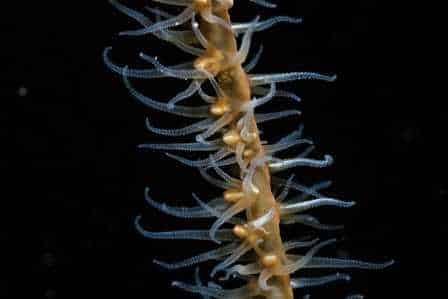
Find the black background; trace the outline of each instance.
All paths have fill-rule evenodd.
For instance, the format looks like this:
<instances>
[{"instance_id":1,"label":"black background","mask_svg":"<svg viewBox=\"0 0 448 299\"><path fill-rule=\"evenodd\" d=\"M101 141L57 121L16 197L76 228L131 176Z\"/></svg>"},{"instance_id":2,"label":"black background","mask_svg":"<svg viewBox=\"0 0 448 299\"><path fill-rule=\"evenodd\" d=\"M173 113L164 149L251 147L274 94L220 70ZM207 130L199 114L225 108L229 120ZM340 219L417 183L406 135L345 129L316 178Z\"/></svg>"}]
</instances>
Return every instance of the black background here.
<instances>
[{"instance_id":1,"label":"black background","mask_svg":"<svg viewBox=\"0 0 448 299\"><path fill-rule=\"evenodd\" d=\"M134 146L146 140L164 140L146 133L143 127L145 115L150 115L159 126L178 127L182 122L145 108L131 99L118 77L105 70L100 56L104 47L114 45L113 57L118 63L142 66L136 54L142 49L170 64L185 59L178 50L151 37L141 39L117 38L118 31L137 27L134 23L118 13L104 1L17 1L1 8L1 88L0 133L3 153L0 166L5 177L2 181L0 247L5 251L0 256L0 298L55 298L157 298L162 295L172 299L187 295L168 286L171 279L192 280L191 270L168 274L151 263L156 256L171 260L203 250L204 243L157 241L145 240L136 234L132 225L135 215L143 213L146 227L156 230L186 228L190 223L163 216L143 204L143 187L149 186L155 199L175 203L194 204L189 195L193 191L209 199L209 190L195 171L181 166L158 153L138 153ZM263 41L266 50L255 72L278 72L308 70L339 74L336 83L303 82L286 85L304 98L300 106L307 136L311 136L319 146L319 153L331 153L336 159L335 165L318 177L335 180L330 194L359 203L349 212L333 215L334 210L328 210L329 218L347 224L338 253L376 262L392 258L398 261L393 268L376 273L356 271L351 286L339 285L312 291L313 298L343 298L342 294L359 291L371 298L442 298L440 291L448 279L444 254L447 248L443 243L448 227L445 219L448 189L443 171L447 167L443 133L448 120L439 100L418 93L425 76L417 71L422 52L420 23L406 6L390 1L280 1L278 10L265 10L239 0L231 13L234 20L251 20L255 14L303 16L304 25L280 25L265 33L256 33L253 50ZM165 99L182 88L177 82L158 80L136 84L156 99ZM298 122L287 121L270 124L266 134L274 134L287 128L294 129ZM125 1L135 8L143 8L145 1ZM287 105L280 101L269 106L274 112ZM26 89L26 96L20 95L21 86Z\"/></svg>"}]
</instances>

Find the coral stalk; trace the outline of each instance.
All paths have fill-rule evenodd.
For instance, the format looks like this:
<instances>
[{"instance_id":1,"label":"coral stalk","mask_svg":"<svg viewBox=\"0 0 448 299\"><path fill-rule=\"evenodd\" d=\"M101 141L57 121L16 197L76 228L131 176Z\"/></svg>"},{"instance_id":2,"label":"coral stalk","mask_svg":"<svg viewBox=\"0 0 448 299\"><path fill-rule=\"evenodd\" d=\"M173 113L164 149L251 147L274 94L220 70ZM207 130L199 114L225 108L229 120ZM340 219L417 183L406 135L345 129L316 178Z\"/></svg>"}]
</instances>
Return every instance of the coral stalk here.
<instances>
[{"instance_id":1,"label":"coral stalk","mask_svg":"<svg viewBox=\"0 0 448 299\"><path fill-rule=\"evenodd\" d=\"M254 297L263 297L269 299L293 299L293 289L320 285L337 281L348 281L351 277L342 273L310 278L290 278L290 275L305 268L343 268L382 269L392 263L372 263L315 256L320 249L336 241L332 239L320 242L317 238L311 241L295 240L283 243L280 226L298 223L320 230L337 230L342 226L321 224L315 217L301 213L322 206L341 208L351 207L354 203L326 197L319 192L330 184L324 181L308 187L295 182L292 174L287 180L270 175L296 167L309 167L320 168L330 166L334 159L326 154L323 160L308 158L313 148L312 142L302 137L302 128L283 137L273 144L266 144L260 140L259 124L269 121L300 114L296 109L262 114L255 113L255 109L279 96L297 101L301 100L296 94L276 88L279 83L295 80L311 80L334 81L336 77L309 72L299 72L272 74L248 74L260 60L261 50L251 62L246 62L254 32L265 30L279 22L299 23L300 19L281 16L262 21L257 17L249 23L232 24L229 13L234 0L153 0L161 3L182 8L177 16L159 9L147 8L149 12L155 14L156 21L115 1L109 0L114 7L139 23L143 28L120 32L121 36L138 37L150 34L196 57L193 61L167 67L155 57L140 52L140 58L153 66L147 69L137 69L116 65L110 58L111 47L106 48L103 55L105 63L113 72L121 74L125 85L131 95L146 106L167 113L190 118L206 118L183 128L163 129L146 122L148 130L156 134L173 137L195 134L194 143L140 144L139 149L193 152L213 152L205 159L193 160L167 152L168 156L188 166L197 168L205 180L224 190L221 196L206 202L193 193L198 207L175 207L153 200L146 189L146 199L149 205L171 216L188 219L199 218L215 219L209 230L182 230L163 232L146 231L140 223L141 216L136 218L135 227L145 237L155 239L209 240L218 243L231 242L220 247L174 263L156 260L156 264L172 270L214 260L218 261L211 272L211 277L219 276L222 281L236 276L245 282L240 288L226 290L211 281L207 286L202 284L197 270L194 285L175 281L173 285L187 291L199 294L203 297L244 299ZM144 95L135 89L129 79L159 79L167 77L191 80L189 87L164 103ZM309 145L297 157L286 159L277 158L276 154L292 146ZM207 104L193 107L180 105L179 102L196 94ZM303 255L289 254L288 250L310 247ZM210 84L215 94L210 96L201 88L205 84ZM267 8L276 6L263 0L250 0ZM231 166L238 173L237 177L230 176L224 168ZM283 186L281 193L274 197L272 185ZM301 193L287 200L290 191ZM238 34L243 34L238 48L237 41ZM180 25L190 30L176 30ZM235 264L239 261L251 261L245 264ZM210 170L214 171L219 178L212 176ZM232 224L232 229L220 228Z\"/></svg>"},{"instance_id":2,"label":"coral stalk","mask_svg":"<svg viewBox=\"0 0 448 299\"><path fill-rule=\"evenodd\" d=\"M240 63L233 64L234 57L238 54L234 33L219 24L201 21L199 28L209 43L204 54L195 60L195 65L217 75L218 82L221 89L226 96L221 100L230 106L230 113L236 110L235 119L229 124L229 128L235 128L241 116L241 107L251 100L251 90L248 76ZM267 162L256 166L253 176L252 189L244 190L244 200L250 203L246 214L248 222L255 220L274 208L276 214L271 221L264 226L265 231L262 244L258 246L256 252L260 262L270 257L276 259L273 265L268 263L267 267L277 267L281 264L285 264L287 261L280 233L280 218L279 209L271 190L270 174ZM266 156L258 132L256 122L252 114L250 121L253 131L249 142L242 141L235 143L232 139L232 145L243 144L245 152L257 153L242 160L244 165L252 165ZM293 294L289 274L277 275L270 281L270 285L276 291L266 292L266 298L282 298L286 299L293 298ZM231 24L230 17L226 7L211 4L213 14ZM197 6L198 13L209 8Z\"/></svg>"}]
</instances>

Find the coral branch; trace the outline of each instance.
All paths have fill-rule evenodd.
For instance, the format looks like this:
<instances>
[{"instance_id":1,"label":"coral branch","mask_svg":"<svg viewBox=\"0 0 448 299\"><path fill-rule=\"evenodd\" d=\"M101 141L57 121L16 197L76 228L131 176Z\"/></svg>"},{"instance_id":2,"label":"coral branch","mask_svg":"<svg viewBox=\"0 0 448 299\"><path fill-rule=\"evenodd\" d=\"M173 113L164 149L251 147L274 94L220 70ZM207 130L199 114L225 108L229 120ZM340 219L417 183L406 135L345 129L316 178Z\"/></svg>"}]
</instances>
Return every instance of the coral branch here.
<instances>
[{"instance_id":1,"label":"coral branch","mask_svg":"<svg viewBox=\"0 0 448 299\"><path fill-rule=\"evenodd\" d=\"M294 181L294 174L287 179L271 177L271 173L287 171L294 167L309 168L325 168L333 163L332 155L324 155L323 159L308 158L314 148L313 141L303 137L303 126L283 137L276 137L277 142L270 145L260 139L259 124L294 115L300 115L300 111L294 109L260 114L254 110L278 97L292 100L295 105L301 99L293 93L276 88L280 83L297 80L335 81L336 77L307 71L270 74L248 74L259 62L263 47L246 65L254 34L278 23L299 23L301 19L279 16L260 22L258 16L248 23L232 24L229 13L234 0L154 0L159 3L181 7L181 12L177 16L152 7L145 10L155 16L155 22L144 14L126 7L114 0L109 0L114 7L140 24L143 28L123 31L119 34L134 37L150 35L167 42L194 56L194 61L171 66L164 65L155 57L140 53L140 58L153 66L145 69L116 65L110 57L111 47L104 49L103 60L110 70L121 75L125 86L133 97L150 108L179 116L202 119L182 128L158 128L147 119L146 126L150 132L171 137L193 135L193 142L143 143L139 149L161 151L180 151L207 155L194 160L169 153L164 153L169 157L198 171L205 180L224 191L222 195L205 202L193 193L197 206L192 207L168 205L151 199L147 188L145 195L147 203L152 207L170 216L187 219L214 219L209 229L192 229L157 232L145 230L140 222L140 215L135 220L135 227L140 234L149 239L162 239L200 241L229 242L217 248L171 263L159 260L153 261L160 266L172 270L191 266L209 261L217 261L209 276L225 280L237 275L245 283L242 287L226 290L214 283L202 284L198 269L195 274L195 285L173 281L173 286L206 298L240 298L293 299L293 289L306 288L338 281L349 281L351 276L339 273L311 278L290 278L292 274L306 268L342 268L381 269L394 263L371 263L354 260L320 257L316 255L320 249L335 242L335 238L321 242L316 238L283 242L280 226L299 223L318 230L338 230L343 226L322 224L316 217L302 213L319 207L348 208L355 204L351 201L344 201L325 196L319 192L331 184L328 180L309 187ZM131 84L131 79L153 79L172 78L191 81L186 89L176 94L165 103L144 95ZM186 106L177 104L196 94L207 104L202 106ZM285 159L274 156L293 147L304 147L295 158ZM273 8L276 4L263 0L249 0L264 7ZM303 255L287 254L288 250L297 250L310 247ZM209 83L215 94L210 95L202 87ZM239 47L235 38L239 35L243 35ZM300 194L287 199L291 191ZM233 224L233 229L221 227ZM235 264L242 261L250 262L245 264ZM233 173L227 171L231 166Z\"/></svg>"}]
</instances>

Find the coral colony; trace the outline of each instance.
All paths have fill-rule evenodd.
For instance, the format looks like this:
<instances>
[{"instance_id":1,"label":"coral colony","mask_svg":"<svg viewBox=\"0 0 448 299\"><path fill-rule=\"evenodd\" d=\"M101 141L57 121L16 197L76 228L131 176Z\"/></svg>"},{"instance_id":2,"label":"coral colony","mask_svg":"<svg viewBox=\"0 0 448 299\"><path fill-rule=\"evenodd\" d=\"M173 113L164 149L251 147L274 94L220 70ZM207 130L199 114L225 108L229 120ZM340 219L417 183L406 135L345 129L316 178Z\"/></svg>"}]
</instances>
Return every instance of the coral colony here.
<instances>
[{"instance_id":1,"label":"coral colony","mask_svg":"<svg viewBox=\"0 0 448 299\"><path fill-rule=\"evenodd\" d=\"M349 208L355 203L327 197L320 192L329 186L329 182L319 182L309 187L294 181L294 175L280 176L292 168L324 168L332 164L333 158L329 154L319 158L310 158L314 146L311 140L302 136L302 127L284 136L272 136L276 141L271 143L261 140L259 126L301 114L297 109L260 113L257 108L278 98L299 102L300 98L291 92L281 89L281 83L296 80L317 80L331 82L337 77L311 72L298 72L259 74L252 72L262 54L262 47L253 55L249 55L253 35L280 23L299 24L301 19L283 16L264 19L257 17L244 23L232 23L228 12L234 5L233 0L153 0L168 10L151 7L142 12L127 7L114 0L109 1L115 8L141 25L136 29L120 32L121 36L145 38L151 35L193 56L191 60L175 65L164 65L163 61L142 52L139 57L150 67L138 69L118 65L111 60L112 47L106 48L102 56L108 68L122 77L125 86L133 97L146 106L159 111L190 119L193 123L183 128L161 128L147 120L146 125L149 132L170 137L191 136L194 140L187 143L150 143L139 145L141 149L168 151L166 155L189 167L196 168L202 177L215 187L222 189L221 196L206 201L193 194L198 205L193 207L171 206L152 199L146 189L146 201L154 208L171 216L188 219L207 218L211 220L211 228L202 230L191 229L157 232L145 230L140 223L141 217L136 217L135 226L143 236L152 239L208 240L217 244L217 248L176 262L154 261L162 267L171 270L195 266L194 283L175 281L171 285L188 292L195 293L205 298L268 298L289 299L294 297L307 298L310 287L351 280L348 274L339 272L311 277L302 275L303 269L323 268L328 269L383 269L394 262L374 263L348 259L318 256L321 249L334 243L335 239L322 240L304 235L295 240L284 241L283 228L296 224L310 227L314 230L339 230L342 226L324 224L308 213L320 207ZM166 101L160 101L142 93L133 86L131 80L159 80L164 78L176 78L189 83L187 88ZM207 283L201 282L198 265L214 263L207 277L212 280ZM197 160L171 152L202 153L202 159ZM251 0L252 4L274 9L275 4L262 0ZM286 158L280 156L293 147L301 149L298 155ZM201 101L202 105L189 106L180 102L193 97ZM228 280L236 280L240 287L223 288ZM351 295L346 298L362 298L362 295Z\"/></svg>"}]
</instances>

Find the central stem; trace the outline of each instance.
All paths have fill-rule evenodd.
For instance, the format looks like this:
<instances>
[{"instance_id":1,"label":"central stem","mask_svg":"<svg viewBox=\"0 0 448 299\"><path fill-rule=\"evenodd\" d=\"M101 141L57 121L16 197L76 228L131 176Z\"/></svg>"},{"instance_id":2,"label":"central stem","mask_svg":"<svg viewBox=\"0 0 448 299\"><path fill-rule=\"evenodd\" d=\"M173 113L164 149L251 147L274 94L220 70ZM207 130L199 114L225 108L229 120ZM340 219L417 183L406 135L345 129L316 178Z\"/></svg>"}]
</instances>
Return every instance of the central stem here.
<instances>
[{"instance_id":1,"label":"central stem","mask_svg":"<svg viewBox=\"0 0 448 299\"><path fill-rule=\"evenodd\" d=\"M233 32L219 24L210 23L201 18L199 22L199 28L208 42L208 46L204 54L197 59L196 63L202 62L202 65L207 65L210 71L217 79L219 85L231 110L236 111L244 104L251 100L251 89L248 77L241 64L233 64L232 59L237 55L237 43ZM287 261L281 237L279 224L280 220L278 205L272 193L270 173L268 166L265 162L263 166L257 167L253 179L253 183L259 190L252 204L246 211L248 222L260 217L273 208L276 210L275 217L263 227L267 233L263 237L263 241L256 252L259 264L263 266L262 259L267 255L278 257L279 265L284 265ZM273 298L280 299L292 299L293 295L289 275L275 275L268 281L272 291L263 291L262 295L269 299ZM260 154L264 155L264 150L261 144L255 118L251 120L255 132L254 139L250 144L249 152L243 156L248 166L252 159ZM208 7L214 15L230 23L228 8L213 4L213 7ZM237 120L241 117L236 117L229 127L235 129Z\"/></svg>"}]
</instances>

